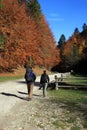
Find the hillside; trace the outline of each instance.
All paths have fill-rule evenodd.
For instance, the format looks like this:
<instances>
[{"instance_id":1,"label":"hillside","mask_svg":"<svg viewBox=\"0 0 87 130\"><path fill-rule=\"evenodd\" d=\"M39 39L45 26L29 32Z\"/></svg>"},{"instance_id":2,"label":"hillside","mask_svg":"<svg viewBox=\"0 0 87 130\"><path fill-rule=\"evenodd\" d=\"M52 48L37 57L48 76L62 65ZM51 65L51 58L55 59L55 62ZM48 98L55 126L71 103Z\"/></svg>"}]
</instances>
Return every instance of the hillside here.
<instances>
[{"instance_id":1,"label":"hillside","mask_svg":"<svg viewBox=\"0 0 87 130\"><path fill-rule=\"evenodd\" d=\"M32 15L31 11L29 11L29 4L31 3L26 3L25 0L21 0L19 3L18 0L5 0L0 2L0 45L0 72L5 71L11 71L16 68L20 66L22 67L24 66L26 62L30 62L31 61L27 61L29 56L30 57L32 58L32 65L35 66L37 65L41 67L45 67L49 69L56 64L58 64L60 60L59 56L59 52L57 48L56 50L56 43L53 34L50 29L48 24L42 12L40 12L40 16L35 15L38 17L35 20L33 16L36 12L35 11ZM37 0L34 1L38 3L36 4L39 4ZM34 4L32 1L32 5Z\"/></svg>"}]
</instances>

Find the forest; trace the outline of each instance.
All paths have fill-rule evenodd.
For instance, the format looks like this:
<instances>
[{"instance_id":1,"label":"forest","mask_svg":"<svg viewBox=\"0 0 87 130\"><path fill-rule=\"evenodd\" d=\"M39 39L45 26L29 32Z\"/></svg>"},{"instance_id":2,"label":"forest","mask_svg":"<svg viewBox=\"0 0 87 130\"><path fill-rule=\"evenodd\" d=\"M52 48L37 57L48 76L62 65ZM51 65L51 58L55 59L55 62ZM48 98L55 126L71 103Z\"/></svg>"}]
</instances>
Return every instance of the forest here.
<instances>
[{"instance_id":1,"label":"forest","mask_svg":"<svg viewBox=\"0 0 87 130\"><path fill-rule=\"evenodd\" d=\"M58 42L58 45L57 46L60 51L60 57L61 61L60 62L57 66L55 65L52 69L60 72L73 71L75 72L73 73L86 74L87 74L86 65L87 67L87 26L85 22L82 26L82 30L81 33L77 27L76 27L74 31L74 32L70 38L66 41L66 39L64 35L65 34L62 34Z\"/></svg>"},{"instance_id":2,"label":"forest","mask_svg":"<svg viewBox=\"0 0 87 130\"><path fill-rule=\"evenodd\" d=\"M52 32L51 31L47 22L44 15L42 14L40 6L37 0L30 0L29 2L24 0L1 0L0 3L0 72L5 71L11 71L19 66L24 66L30 57L32 58L32 66L38 65L39 67L43 67L43 66L49 69L56 64L60 63L59 62L59 52L57 49L55 40Z\"/></svg>"},{"instance_id":3,"label":"forest","mask_svg":"<svg viewBox=\"0 0 87 130\"><path fill-rule=\"evenodd\" d=\"M33 67L37 66L46 68L53 71L64 72L73 70L76 72L87 73L85 69L83 72L83 68L86 68L87 62L87 27L86 23L83 24L83 28L82 32L79 32L78 28L76 28L73 34L66 42L65 37L62 33L57 46L56 43L54 36L44 15L42 12L40 5L37 0L7 0L0 0L0 72L10 72L14 70L12 69L16 69L21 66L21 67L25 66L25 64L30 62L30 58L31 60L31 64Z\"/></svg>"}]
</instances>

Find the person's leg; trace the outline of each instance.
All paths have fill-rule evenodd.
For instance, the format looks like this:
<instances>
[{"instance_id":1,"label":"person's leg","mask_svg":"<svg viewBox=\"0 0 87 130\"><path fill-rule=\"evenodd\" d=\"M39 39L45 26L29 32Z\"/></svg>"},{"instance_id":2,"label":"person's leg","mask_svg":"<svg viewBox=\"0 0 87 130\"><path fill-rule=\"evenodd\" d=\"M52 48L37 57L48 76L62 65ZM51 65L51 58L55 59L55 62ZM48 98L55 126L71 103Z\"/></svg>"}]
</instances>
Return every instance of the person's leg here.
<instances>
[{"instance_id":1,"label":"person's leg","mask_svg":"<svg viewBox=\"0 0 87 130\"><path fill-rule=\"evenodd\" d=\"M30 96L30 85L31 84L27 83L27 87L28 97L27 95L26 100L29 100Z\"/></svg>"},{"instance_id":2,"label":"person's leg","mask_svg":"<svg viewBox=\"0 0 87 130\"><path fill-rule=\"evenodd\" d=\"M58 82L56 82L55 85L55 89L58 90Z\"/></svg>"},{"instance_id":3,"label":"person's leg","mask_svg":"<svg viewBox=\"0 0 87 130\"><path fill-rule=\"evenodd\" d=\"M32 99L33 93L34 84L30 84L30 89L29 98Z\"/></svg>"},{"instance_id":4,"label":"person's leg","mask_svg":"<svg viewBox=\"0 0 87 130\"><path fill-rule=\"evenodd\" d=\"M42 83L43 93L43 98L45 95L45 83Z\"/></svg>"},{"instance_id":5,"label":"person's leg","mask_svg":"<svg viewBox=\"0 0 87 130\"><path fill-rule=\"evenodd\" d=\"M27 88L28 94L29 96L30 90L30 84L27 84Z\"/></svg>"},{"instance_id":6,"label":"person's leg","mask_svg":"<svg viewBox=\"0 0 87 130\"><path fill-rule=\"evenodd\" d=\"M42 84L40 84L39 90L41 90L42 86Z\"/></svg>"},{"instance_id":7,"label":"person's leg","mask_svg":"<svg viewBox=\"0 0 87 130\"><path fill-rule=\"evenodd\" d=\"M44 83L43 86L43 97L46 97L47 96L47 92L46 91L48 83Z\"/></svg>"}]
</instances>

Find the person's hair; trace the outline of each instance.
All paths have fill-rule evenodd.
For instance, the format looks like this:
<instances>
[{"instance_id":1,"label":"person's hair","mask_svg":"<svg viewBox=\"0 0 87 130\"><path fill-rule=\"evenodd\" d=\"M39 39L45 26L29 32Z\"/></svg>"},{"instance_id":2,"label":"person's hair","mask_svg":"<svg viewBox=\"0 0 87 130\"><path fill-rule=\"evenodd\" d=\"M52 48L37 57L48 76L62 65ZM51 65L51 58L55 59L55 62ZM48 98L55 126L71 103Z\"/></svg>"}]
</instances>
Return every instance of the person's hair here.
<instances>
[{"instance_id":1,"label":"person's hair","mask_svg":"<svg viewBox=\"0 0 87 130\"><path fill-rule=\"evenodd\" d=\"M57 78L57 75L55 75L55 78Z\"/></svg>"},{"instance_id":2,"label":"person's hair","mask_svg":"<svg viewBox=\"0 0 87 130\"><path fill-rule=\"evenodd\" d=\"M32 66L31 66L27 64L26 63L25 68L29 68L32 69Z\"/></svg>"},{"instance_id":3,"label":"person's hair","mask_svg":"<svg viewBox=\"0 0 87 130\"><path fill-rule=\"evenodd\" d=\"M42 71L45 73L46 73L46 70Z\"/></svg>"}]
</instances>

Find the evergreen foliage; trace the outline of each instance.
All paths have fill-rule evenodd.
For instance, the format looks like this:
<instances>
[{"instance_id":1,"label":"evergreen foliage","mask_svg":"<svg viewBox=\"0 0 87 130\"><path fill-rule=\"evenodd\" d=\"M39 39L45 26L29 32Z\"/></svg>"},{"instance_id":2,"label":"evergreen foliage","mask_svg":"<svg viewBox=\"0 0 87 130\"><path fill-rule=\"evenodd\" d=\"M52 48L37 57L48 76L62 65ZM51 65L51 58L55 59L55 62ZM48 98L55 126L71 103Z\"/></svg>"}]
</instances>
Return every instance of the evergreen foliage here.
<instances>
[{"instance_id":1,"label":"evergreen foliage","mask_svg":"<svg viewBox=\"0 0 87 130\"><path fill-rule=\"evenodd\" d=\"M19 3L21 3L27 0L18 0Z\"/></svg>"},{"instance_id":2,"label":"evergreen foliage","mask_svg":"<svg viewBox=\"0 0 87 130\"><path fill-rule=\"evenodd\" d=\"M83 27L83 31L87 30L87 26L86 23L84 23L82 29Z\"/></svg>"},{"instance_id":3,"label":"evergreen foliage","mask_svg":"<svg viewBox=\"0 0 87 130\"><path fill-rule=\"evenodd\" d=\"M74 35L78 35L80 33L78 28L75 28L74 33Z\"/></svg>"},{"instance_id":4,"label":"evergreen foliage","mask_svg":"<svg viewBox=\"0 0 87 130\"><path fill-rule=\"evenodd\" d=\"M0 49L4 49L3 48L4 43L5 45L6 39L2 33L0 33Z\"/></svg>"},{"instance_id":5,"label":"evergreen foliage","mask_svg":"<svg viewBox=\"0 0 87 130\"><path fill-rule=\"evenodd\" d=\"M58 46L61 50L63 46L66 41L65 35L63 34L62 34L58 42Z\"/></svg>"},{"instance_id":6,"label":"evergreen foliage","mask_svg":"<svg viewBox=\"0 0 87 130\"><path fill-rule=\"evenodd\" d=\"M2 1L4 0L0 0L0 9L3 9L3 6Z\"/></svg>"},{"instance_id":7,"label":"evergreen foliage","mask_svg":"<svg viewBox=\"0 0 87 130\"><path fill-rule=\"evenodd\" d=\"M86 73L87 75L87 71L85 70L84 72L84 69L87 64L87 27L86 23L83 24L83 28L82 32L79 32L78 28L75 28L74 32L70 38L65 42L62 41L64 41L62 37L61 36L58 43L60 44L58 46L60 50L60 54L61 62L57 65L54 67L53 66L53 70L56 70L60 72L64 72L73 70L74 72L81 73Z\"/></svg>"},{"instance_id":8,"label":"evergreen foliage","mask_svg":"<svg viewBox=\"0 0 87 130\"><path fill-rule=\"evenodd\" d=\"M41 17L42 14L40 5L37 0L30 0L28 1L27 2L27 11L29 14L30 16L31 14L31 17L34 17L32 18L36 20Z\"/></svg>"}]
</instances>

